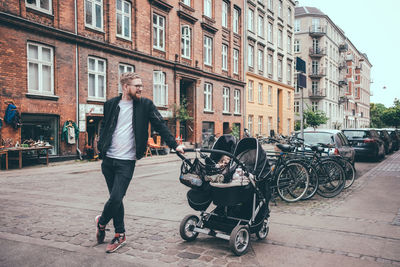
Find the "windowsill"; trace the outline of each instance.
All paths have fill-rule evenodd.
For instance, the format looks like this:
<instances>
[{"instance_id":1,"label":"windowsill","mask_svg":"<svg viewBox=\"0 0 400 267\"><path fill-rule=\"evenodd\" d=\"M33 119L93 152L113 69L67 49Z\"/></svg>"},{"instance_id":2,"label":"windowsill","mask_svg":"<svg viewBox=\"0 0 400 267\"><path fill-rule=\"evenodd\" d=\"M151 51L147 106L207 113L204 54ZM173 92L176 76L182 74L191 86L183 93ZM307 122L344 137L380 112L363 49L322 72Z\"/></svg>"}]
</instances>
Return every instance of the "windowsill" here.
<instances>
[{"instance_id":1,"label":"windowsill","mask_svg":"<svg viewBox=\"0 0 400 267\"><path fill-rule=\"evenodd\" d=\"M129 37L130 38L119 35L116 35L117 39L119 39L123 41L133 42L131 41L133 40Z\"/></svg>"},{"instance_id":2,"label":"windowsill","mask_svg":"<svg viewBox=\"0 0 400 267\"><path fill-rule=\"evenodd\" d=\"M49 95L34 93L29 92L24 95L28 98L36 99L40 99L49 100L58 101L59 97L60 96L53 95Z\"/></svg>"},{"instance_id":3,"label":"windowsill","mask_svg":"<svg viewBox=\"0 0 400 267\"><path fill-rule=\"evenodd\" d=\"M214 67L213 66L209 64L206 64L205 62L204 66L210 68Z\"/></svg>"},{"instance_id":4,"label":"windowsill","mask_svg":"<svg viewBox=\"0 0 400 267\"><path fill-rule=\"evenodd\" d=\"M106 101L106 99L102 99L96 98L98 99L94 98L88 98L87 101L90 102L88 101L93 102L98 102L105 103Z\"/></svg>"},{"instance_id":5,"label":"windowsill","mask_svg":"<svg viewBox=\"0 0 400 267\"><path fill-rule=\"evenodd\" d=\"M169 107L167 105L157 104L154 103L157 108L160 108L165 109Z\"/></svg>"},{"instance_id":6,"label":"windowsill","mask_svg":"<svg viewBox=\"0 0 400 267\"><path fill-rule=\"evenodd\" d=\"M105 34L104 30L99 28L93 27L89 25L86 25L85 23L85 28L89 30L104 34Z\"/></svg>"},{"instance_id":7,"label":"windowsill","mask_svg":"<svg viewBox=\"0 0 400 267\"><path fill-rule=\"evenodd\" d=\"M210 114L214 114L214 111L212 110L203 110L203 113Z\"/></svg>"},{"instance_id":8,"label":"windowsill","mask_svg":"<svg viewBox=\"0 0 400 267\"><path fill-rule=\"evenodd\" d=\"M162 53L166 53L165 50L165 48L161 48L155 47L153 45L153 50L155 50Z\"/></svg>"},{"instance_id":9,"label":"windowsill","mask_svg":"<svg viewBox=\"0 0 400 267\"><path fill-rule=\"evenodd\" d=\"M235 113L232 115L237 116L241 116L243 114L239 113Z\"/></svg>"},{"instance_id":10,"label":"windowsill","mask_svg":"<svg viewBox=\"0 0 400 267\"><path fill-rule=\"evenodd\" d=\"M30 6L29 7L27 4L26 9L35 13L39 13L37 14L48 16L50 18L54 19L54 14L53 16L52 10L50 11L43 9L38 8Z\"/></svg>"},{"instance_id":11,"label":"windowsill","mask_svg":"<svg viewBox=\"0 0 400 267\"><path fill-rule=\"evenodd\" d=\"M224 112L221 114L226 115L232 115L232 113L228 112Z\"/></svg>"}]
</instances>

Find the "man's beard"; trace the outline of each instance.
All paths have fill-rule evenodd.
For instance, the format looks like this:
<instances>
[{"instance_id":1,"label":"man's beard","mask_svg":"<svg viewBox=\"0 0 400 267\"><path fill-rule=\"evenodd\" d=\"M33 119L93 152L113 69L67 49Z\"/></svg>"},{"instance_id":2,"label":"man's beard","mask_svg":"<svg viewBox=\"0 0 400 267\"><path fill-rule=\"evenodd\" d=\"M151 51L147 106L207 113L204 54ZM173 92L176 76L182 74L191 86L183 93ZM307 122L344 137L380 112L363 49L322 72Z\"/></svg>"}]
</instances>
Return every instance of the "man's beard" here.
<instances>
[{"instance_id":1,"label":"man's beard","mask_svg":"<svg viewBox=\"0 0 400 267\"><path fill-rule=\"evenodd\" d=\"M131 91L129 94L133 100L139 100L141 97L141 95L136 93L132 94Z\"/></svg>"}]
</instances>

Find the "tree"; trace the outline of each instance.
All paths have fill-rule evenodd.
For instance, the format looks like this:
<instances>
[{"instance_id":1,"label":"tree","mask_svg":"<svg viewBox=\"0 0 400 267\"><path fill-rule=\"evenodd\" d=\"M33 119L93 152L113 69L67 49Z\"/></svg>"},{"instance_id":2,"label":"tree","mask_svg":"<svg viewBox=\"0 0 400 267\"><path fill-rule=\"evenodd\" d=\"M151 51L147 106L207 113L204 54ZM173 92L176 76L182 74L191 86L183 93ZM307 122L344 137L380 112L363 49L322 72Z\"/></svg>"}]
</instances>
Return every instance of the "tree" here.
<instances>
[{"instance_id":1,"label":"tree","mask_svg":"<svg viewBox=\"0 0 400 267\"><path fill-rule=\"evenodd\" d=\"M393 106L389 108L384 110L381 116L381 119L383 123L387 126L393 126L397 128L400 126L400 102L397 98L396 100L395 98Z\"/></svg>"},{"instance_id":2,"label":"tree","mask_svg":"<svg viewBox=\"0 0 400 267\"><path fill-rule=\"evenodd\" d=\"M386 108L383 104L377 103L370 103L370 121L371 119L370 127L373 128L380 128L384 127L385 123L382 120L382 116Z\"/></svg>"},{"instance_id":3,"label":"tree","mask_svg":"<svg viewBox=\"0 0 400 267\"><path fill-rule=\"evenodd\" d=\"M179 106L174 103L173 106L174 113L175 117L175 119L181 122L190 121L194 120L192 119L194 118L190 116L188 111L187 108L187 103L185 98L183 98L181 102L181 105Z\"/></svg>"},{"instance_id":4,"label":"tree","mask_svg":"<svg viewBox=\"0 0 400 267\"><path fill-rule=\"evenodd\" d=\"M313 111L309 106L306 111L304 113L304 117L307 124L309 126L313 127L314 129L315 130L319 125L324 124L328 121L328 119L323 111L319 110Z\"/></svg>"},{"instance_id":5,"label":"tree","mask_svg":"<svg viewBox=\"0 0 400 267\"><path fill-rule=\"evenodd\" d=\"M239 126L235 124L234 125L233 123L232 128L231 134L238 139L240 138L240 135Z\"/></svg>"}]
</instances>

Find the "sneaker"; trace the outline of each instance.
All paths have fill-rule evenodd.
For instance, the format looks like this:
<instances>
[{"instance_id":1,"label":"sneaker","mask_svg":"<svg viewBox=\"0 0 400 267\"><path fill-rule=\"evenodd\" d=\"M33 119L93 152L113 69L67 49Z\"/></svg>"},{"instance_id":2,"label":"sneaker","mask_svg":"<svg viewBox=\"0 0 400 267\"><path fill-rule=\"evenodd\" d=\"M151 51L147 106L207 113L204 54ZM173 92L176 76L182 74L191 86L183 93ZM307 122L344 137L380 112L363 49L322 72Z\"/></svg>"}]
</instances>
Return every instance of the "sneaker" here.
<instances>
[{"instance_id":1,"label":"sneaker","mask_svg":"<svg viewBox=\"0 0 400 267\"><path fill-rule=\"evenodd\" d=\"M105 237L105 233L106 229L104 228L107 226L101 226L100 227L99 222L101 215L97 215L95 219L96 227L96 237L98 244L100 244L104 242Z\"/></svg>"},{"instance_id":2,"label":"sneaker","mask_svg":"<svg viewBox=\"0 0 400 267\"><path fill-rule=\"evenodd\" d=\"M116 233L114 238L112 240L107 246L106 251L108 253L112 253L116 251L118 249L125 245L126 241L126 237L124 233Z\"/></svg>"}]
</instances>

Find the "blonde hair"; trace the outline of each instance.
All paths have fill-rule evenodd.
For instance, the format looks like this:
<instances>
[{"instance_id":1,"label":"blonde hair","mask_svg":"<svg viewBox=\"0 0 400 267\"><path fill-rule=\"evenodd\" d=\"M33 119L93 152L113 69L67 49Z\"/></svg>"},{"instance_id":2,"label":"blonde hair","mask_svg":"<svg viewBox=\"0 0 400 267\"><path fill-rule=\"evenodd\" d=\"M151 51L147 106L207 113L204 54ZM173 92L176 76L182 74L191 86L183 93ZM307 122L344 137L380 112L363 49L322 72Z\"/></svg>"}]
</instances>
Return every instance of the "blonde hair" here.
<instances>
[{"instance_id":1,"label":"blonde hair","mask_svg":"<svg viewBox=\"0 0 400 267\"><path fill-rule=\"evenodd\" d=\"M130 80L138 79L142 79L141 78L139 75L139 74L132 72L126 72L122 74L121 74L120 78L120 82L121 86L130 82Z\"/></svg>"}]
</instances>

